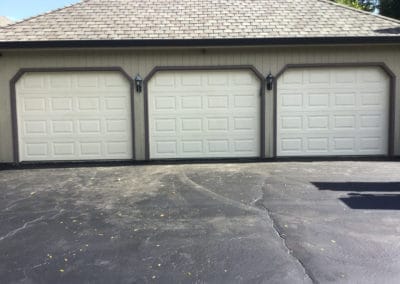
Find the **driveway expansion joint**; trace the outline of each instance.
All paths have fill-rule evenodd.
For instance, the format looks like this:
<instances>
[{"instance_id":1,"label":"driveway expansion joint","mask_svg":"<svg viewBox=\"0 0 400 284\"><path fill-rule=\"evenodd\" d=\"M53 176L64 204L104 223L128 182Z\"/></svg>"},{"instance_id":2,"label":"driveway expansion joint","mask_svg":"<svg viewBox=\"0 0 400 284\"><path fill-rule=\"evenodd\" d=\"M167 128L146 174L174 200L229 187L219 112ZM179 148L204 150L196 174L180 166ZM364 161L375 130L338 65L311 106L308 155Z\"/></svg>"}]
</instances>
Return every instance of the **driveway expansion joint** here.
<instances>
[{"instance_id":1,"label":"driveway expansion joint","mask_svg":"<svg viewBox=\"0 0 400 284\"><path fill-rule=\"evenodd\" d=\"M285 236L285 234L281 233L277 224L276 220L272 217L272 213L265 205L263 201L265 200L265 188L271 185L267 184L269 183L265 183L262 187L262 193L261 197L257 199L254 203L255 206L266 213L267 218L269 218L273 229L281 240L283 245L286 249L288 254L300 265L303 270L305 277L305 279L308 279L312 284L318 283L311 275L311 273L306 267L304 263L294 254L294 250L291 249L288 245Z\"/></svg>"}]
</instances>

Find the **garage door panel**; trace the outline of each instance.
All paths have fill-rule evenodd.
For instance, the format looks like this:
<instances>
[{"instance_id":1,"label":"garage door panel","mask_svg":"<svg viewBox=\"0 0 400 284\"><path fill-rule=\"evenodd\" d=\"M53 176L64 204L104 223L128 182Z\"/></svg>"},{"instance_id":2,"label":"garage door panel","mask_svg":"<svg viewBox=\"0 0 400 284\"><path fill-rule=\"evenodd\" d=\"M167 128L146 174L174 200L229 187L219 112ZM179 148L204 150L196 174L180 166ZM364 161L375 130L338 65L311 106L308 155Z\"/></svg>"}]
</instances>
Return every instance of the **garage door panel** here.
<instances>
[{"instance_id":1,"label":"garage door panel","mask_svg":"<svg viewBox=\"0 0 400 284\"><path fill-rule=\"evenodd\" d=\"M260 84L256 76L248 71L172 71L170 72L159 72L149 83L149 122L150 154L151 158L191 158L214 157L254 157L259 156L259 126L260 122L259 115L259 102ZM169 84L166 88L160 88L160 84L166 84L165 80L173 80L173 84Z\"/></svg>"},{"instance_id":2,"label":"garage door panel","mask_svg":"<svg viewBox=\"0 0 400 284\"><path fill-rule=\"evenodd\" d=\"M378 68L324 68L311 71L307 69L289 70L278 80L277 109L277 156L345 155L380 155L387 154L388 148L388 124L389 88L387 76Z\"/></svg>"},{"instance_id":3,"label":"garage door panel","mask_svg":"<svg viewBox=\"0 0 400 284\"><path fill-rule=\"evenodd\" d=\"M149 83L149 119L150 157L154 159L161 158L243 157L254 157L259 156L260 140L259 134L260 112L259 98L260 90L260 84L257 77L247 71L173 71L169 72L159 72Z\"/></svg>"},{"instance_id":4,"label":"garage door panel","mask_svg":"<svg viewBox=\"0 0 400 284\"><path fill-rule=\"evenodd\" d=\"M111 72L71 72L41 73L26 73L16 85L17 95L17 109L20 161L29 161L115 159L132 159L132 134L130 100L130 85L119 73Z\"/></svg>"}]
</instances>

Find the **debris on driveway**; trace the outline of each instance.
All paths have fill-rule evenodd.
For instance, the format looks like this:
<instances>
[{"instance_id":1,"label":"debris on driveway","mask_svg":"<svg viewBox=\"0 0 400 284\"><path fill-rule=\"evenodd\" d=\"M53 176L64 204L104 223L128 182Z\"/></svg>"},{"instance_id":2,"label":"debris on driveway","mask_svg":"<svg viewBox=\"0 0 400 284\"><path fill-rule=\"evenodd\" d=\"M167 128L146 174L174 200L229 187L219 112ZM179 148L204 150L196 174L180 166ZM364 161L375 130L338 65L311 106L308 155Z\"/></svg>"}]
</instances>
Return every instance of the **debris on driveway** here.
<instances>
[{"instance_id":1,"label":"debris on driveway","mask_svg":"<svg viewBox=\"0 0 400 284\"><path fill-rule=\"evenodd\" d=\"M353 198L355 193L373 196L398 195L396 182L400 182L400 164L387 162L319 162L315 163L278 163L139 166L21 170L0 171L0 279L2 283L75 283L89 282L102 283L193 283L266 283L359 282L367 283L396 281L400 276L400 226L400 212L392 208L373 208L371 201L364 203L347 202L346 198Z\"/></svg>"}]
</instances>

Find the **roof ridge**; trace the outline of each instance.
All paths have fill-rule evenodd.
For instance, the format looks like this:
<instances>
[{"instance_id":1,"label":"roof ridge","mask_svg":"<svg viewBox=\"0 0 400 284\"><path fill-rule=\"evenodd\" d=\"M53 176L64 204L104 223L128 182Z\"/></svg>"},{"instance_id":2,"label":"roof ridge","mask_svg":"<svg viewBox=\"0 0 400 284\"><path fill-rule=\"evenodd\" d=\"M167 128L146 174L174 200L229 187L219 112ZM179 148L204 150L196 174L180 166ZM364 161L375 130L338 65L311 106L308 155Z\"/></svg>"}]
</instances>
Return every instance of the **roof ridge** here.
<instances>
[{"instance_id":1,"label":"roof ridge","mask_svg":"<svg viewBox=\"0 0 400 284\"><path fill-rule=\"evenodd\" d=\"M58 8L45 12L17 21L10 24L6 26L0 27L0 29L2 29L14 26L31 20L34 19L44 16L70 8L74 6L77 6L89 1L92 1L90 0L79 0L79 2L71 4Z\"/></svg>"},{"instance_id":2,"label":"roof ridge","mask_svg":"<svg viewBox=\"0 0 400 284\"><path fill-rule=\"evenodd\" d=\"M317 0L317 1L326 3L327 4L333 5L346 9L350 10L366 15L372 16L385 20L390 21L395 23L400 24L400 20L380 15L358 9L342 4L329 0Z\"/></svg>"}]
</instances>

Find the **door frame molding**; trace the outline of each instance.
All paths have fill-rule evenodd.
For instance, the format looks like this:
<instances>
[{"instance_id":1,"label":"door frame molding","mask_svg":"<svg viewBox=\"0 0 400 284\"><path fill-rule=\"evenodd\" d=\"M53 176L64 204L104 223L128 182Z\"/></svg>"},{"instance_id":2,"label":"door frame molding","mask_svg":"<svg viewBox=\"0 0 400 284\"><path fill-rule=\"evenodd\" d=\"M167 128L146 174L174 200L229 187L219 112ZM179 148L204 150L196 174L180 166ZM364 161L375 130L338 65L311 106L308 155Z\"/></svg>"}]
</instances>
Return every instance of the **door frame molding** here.
<instances>
[{"instance_id":1,"label":"door frame molding","mask_svg":"<svg viewBox=\"0 0 400 284\"><path fill-rule=\"evenodd\" d=\"M265 126L265 79L262 73L256 69L253 65L205 65L203 66L157 66L152 69L149 74L145 77L144 82L144 107L145 129L145 160L150 160L150 148L149 125L149 118L148 99L149 95L148 86L149 81L154 77L156 73L160 72L171 71L214 71L245 70L250 71L259 79L260 83L260 141L260 157L261 159L265 158L265 143L266 139L265 134L266 133Z\"/></svg>"},{"instance_id":2,"label":"door frame molding","mask_svg":"<svg viewBox=\"0 0 400 284\"><path fill-rule=\"evenodd\" d=\"M11 78L10 83L10 97L11 111L12 133L13 155L13 159L16 164L20 163L19 147L18 134L17 111L16 96L17 96L16 89L16 85L19 80L27 73L51 73L74 72L115 72L120 74L128 81L130 86L131 108L132 139L132 160L135 160L136 155L135 144L135 123L134 116L135 112L134 95L134 81L125 70L121 67L67 67L63 68L53 67L47 68L23 68L19 69L17 73ZM64 162L62 161L56 161L59 162Z\"/></svg>"},{"instance_id":3,"label":"door frame molding","mask_svg":"<svg viewBox=\"0 0 400 284\"><path fill-rule=\"evenodd\" d=\"M277 111L278 79L289 69L316 68L354 68L371 67L380 68L388 76L389 80L389 96L388 133L388 155L386 156L393 157L394 155L394 126L395 120L396 80L396 76L394 72L383 62L348 62L346 63L329 63L295 64L287 64L276 74L275 78L275 82L273 90L274 111L273 118L273 133L274 137L273 141L273 153L274 157L277 157Z\"/></svg>"}]
</instances>

